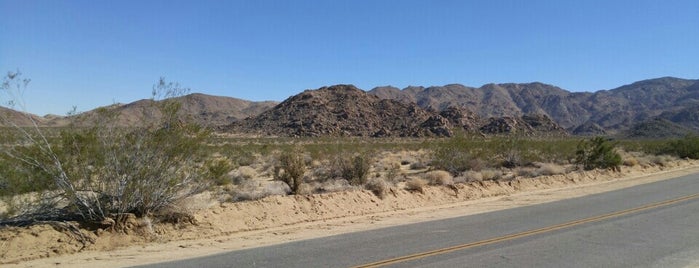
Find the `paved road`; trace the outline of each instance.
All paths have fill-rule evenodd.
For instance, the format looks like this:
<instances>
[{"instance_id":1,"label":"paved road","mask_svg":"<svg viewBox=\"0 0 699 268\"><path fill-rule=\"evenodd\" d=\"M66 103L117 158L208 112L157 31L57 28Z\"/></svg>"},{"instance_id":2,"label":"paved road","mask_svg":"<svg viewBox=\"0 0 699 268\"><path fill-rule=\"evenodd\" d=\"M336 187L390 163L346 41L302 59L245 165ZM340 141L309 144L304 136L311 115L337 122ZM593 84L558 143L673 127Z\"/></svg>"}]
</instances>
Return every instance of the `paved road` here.
<instances>
[{"instance_id":1,"label":"paved road","mask_svg":"<svg viewBox=\"0 0 699 268\"><path fill-rule=\"evenodd\" d=\"M238 251L206 257L146 266L143 267L351 267L386 261L378 266L397 267L676 267L699 266L699 174L668 180L610 192L543 204L462 217L414 224L289 243L273 246Z\"/></svg>"}]
</instances>

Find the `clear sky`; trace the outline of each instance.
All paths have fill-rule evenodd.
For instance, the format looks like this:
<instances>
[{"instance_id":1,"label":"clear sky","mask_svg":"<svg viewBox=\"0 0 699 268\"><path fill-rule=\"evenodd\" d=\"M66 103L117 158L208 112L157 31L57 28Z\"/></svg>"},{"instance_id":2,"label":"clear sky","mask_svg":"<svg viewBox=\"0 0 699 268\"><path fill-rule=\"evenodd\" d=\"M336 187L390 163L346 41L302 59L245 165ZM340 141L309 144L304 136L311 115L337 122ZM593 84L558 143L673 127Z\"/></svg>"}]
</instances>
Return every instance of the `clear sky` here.
<instances>
[{"instance_id":1,"label":"clear sky","mask_svg":"<svg viewBox=\"0 0 699 268\"><path fill-rule=\"evenodd\" d=\"M283 100L306 89L341 83L353 84L365 90L378 86L391 85L401 88L411 85L429 86L456 83L477 87L487 83L524 82L540 81L574 91L593 91L613 88L640 80L668 76L695 79L699 70L699 1L693 0L599 0L510 0L456 1L424 0L329 0L307 1L296 0L204 1L0 0L0 72L18 70L32 80L24 96L29 111L38 114L65 114L74 104L80 112L116 102L126 103L149 97L152 86L161 76L191 88L195 92L254 100Z\"/></svg>"}]
</instances>

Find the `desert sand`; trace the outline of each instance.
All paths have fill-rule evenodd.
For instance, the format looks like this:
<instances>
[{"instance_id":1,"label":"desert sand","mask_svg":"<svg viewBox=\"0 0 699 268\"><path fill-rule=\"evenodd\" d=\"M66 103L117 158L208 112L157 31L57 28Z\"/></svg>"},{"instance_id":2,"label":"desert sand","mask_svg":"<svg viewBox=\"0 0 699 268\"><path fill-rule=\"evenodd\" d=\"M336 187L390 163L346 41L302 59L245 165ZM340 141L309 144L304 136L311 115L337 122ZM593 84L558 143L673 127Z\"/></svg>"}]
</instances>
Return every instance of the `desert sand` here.
<instances>
[{"instance_id":1,"label":"desert sand","mask_svg":"<svg viewBox=\"0 0 699 268\"><path fill-rule=\"evenodd\" d=\"M273 196L254 201L221 204L204 194L187 201L185 209L193 213L196 223L152 224L146 219L133 223L139 226L126 234L81 231L82 235L94 241L84 247L75 237L59 231L61 226L38 225L28 228L7 228L0 232L0 262L5 267L122 267L196 257L229 251L271 245L288 242L425 221L456 217L554 201L624 188L699 172L699 160L677 160L663 166L623 167L621 172L601 171L582 171L559 175L531 178L519 178L508 181L487 181L458 184L452 188L441 186L429 186L421 193L394 188L381 199L369 191L359 190L309 195Z\"/></svg>"}]
</instances>

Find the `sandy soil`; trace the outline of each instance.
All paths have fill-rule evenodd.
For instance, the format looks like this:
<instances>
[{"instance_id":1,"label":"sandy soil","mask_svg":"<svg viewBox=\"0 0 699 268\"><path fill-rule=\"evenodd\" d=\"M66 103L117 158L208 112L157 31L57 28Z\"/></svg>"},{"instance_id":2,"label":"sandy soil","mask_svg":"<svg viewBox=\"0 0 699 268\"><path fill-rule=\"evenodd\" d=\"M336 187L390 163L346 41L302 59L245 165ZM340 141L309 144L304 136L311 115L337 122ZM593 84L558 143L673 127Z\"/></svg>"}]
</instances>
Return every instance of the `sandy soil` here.
<instances>
[{"instance_id":1,"label":"sandy soil","mask_svg":"<svg viewBox=\"0 0 699 268\"><path fill-rule=\"evenodd\" d=\"M564 175L518 179L505 182L488 181L457 185L456 189L436 186L426 188L424 193L412 192L401 189L394 189L382 199L367 191L354 191L298 196L273 196L255 201L235 203L215 203L205 194L187 202L194 214L198 225L184 224L154 224L141 220L133 224L140 226L127 234L115 234L107 232L87 232L83 230L81 234L95 242L83 248L76 238L59 226L39 225L28 228L7 228L0 231L0 262L5 267L119 267L181 259L220 253L226 251L270 245L299 240L405 224L474 214L571 198L643 184L699 172L699 161L682 160L669 163L664 167L624 167L620 173L602 171L576 172Z\"/></svg>"}]
</instances>

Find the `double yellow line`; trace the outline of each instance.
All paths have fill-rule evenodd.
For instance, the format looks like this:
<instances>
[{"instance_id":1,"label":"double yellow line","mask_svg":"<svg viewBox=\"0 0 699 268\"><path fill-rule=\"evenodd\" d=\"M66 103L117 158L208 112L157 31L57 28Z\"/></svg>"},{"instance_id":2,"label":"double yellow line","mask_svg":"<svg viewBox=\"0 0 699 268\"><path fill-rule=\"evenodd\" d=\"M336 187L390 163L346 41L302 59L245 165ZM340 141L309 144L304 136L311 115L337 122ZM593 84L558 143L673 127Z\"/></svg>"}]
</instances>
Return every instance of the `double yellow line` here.
<instances>
[{"instance_id":1,"label":"double yellow line","mask_svg":"<svg viewBox=\"0 0 699 268\"><path fill-rule=\"evenodd\" d=\"M466 249L515 239L553 231L592 222L600 221L612 218L652 209L694 199L699 197L699 193L695 194L655 203L642 206L583 219L573 221L551 226L542 228L485 240L438 249L404 256L375 262L354 267L359 268L379 267L429 257Z\"/></svg>"}]
</instances>

